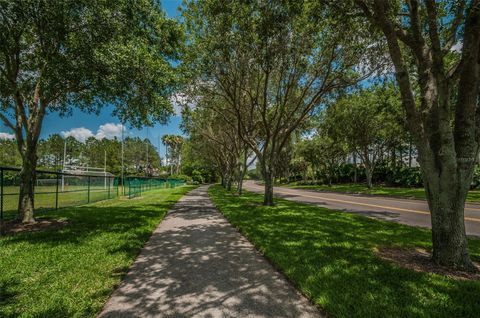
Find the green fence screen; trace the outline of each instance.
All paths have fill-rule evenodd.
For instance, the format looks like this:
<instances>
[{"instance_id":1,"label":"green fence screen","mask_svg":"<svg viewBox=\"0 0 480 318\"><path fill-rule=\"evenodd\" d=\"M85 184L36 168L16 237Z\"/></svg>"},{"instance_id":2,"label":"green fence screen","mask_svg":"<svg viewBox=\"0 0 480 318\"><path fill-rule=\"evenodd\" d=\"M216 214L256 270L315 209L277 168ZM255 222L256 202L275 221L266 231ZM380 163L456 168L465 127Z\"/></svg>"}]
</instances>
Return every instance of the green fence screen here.
<instances>
[{"instance_id":1,"label":"green fence screen","mask_svg":"<svg viewBox=\"0 0 480 318\"><path fill-rule=\"evenodd\" d=\"M155 189L168 188L174 188L181 185L185 185L185 180L179 179L169 179L150 177L125 177L125 195L129 198L133 198L141 196L143 192Z\"/></svg>"}]
</instances>

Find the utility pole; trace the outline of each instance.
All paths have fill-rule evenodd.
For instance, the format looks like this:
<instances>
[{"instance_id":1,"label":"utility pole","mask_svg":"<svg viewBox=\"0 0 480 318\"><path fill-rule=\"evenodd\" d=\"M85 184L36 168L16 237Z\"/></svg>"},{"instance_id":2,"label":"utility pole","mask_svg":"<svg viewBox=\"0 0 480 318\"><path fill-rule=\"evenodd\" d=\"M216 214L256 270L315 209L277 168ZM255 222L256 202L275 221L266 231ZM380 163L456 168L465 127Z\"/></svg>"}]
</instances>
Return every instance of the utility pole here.
<instances>
[{"instance_id":1,"label":"utility pole","mask_svg":"<svg viewBox=\"0 0 480 318\"><path fill-rule=\"evenodd\" d=\"M148 137L149 137L148 131L148 127L147 125L146 136L147 134L146 141L146 166L145 173L147 177L148 175L149 158L149 141Z\"/></svg>"},{"instance_id":2,"label":"utility pole","mask_svg":"<svg viewBox=\"0 0 480 318\"><path fill-rule=\"evenodd\" d=\"M161 154L161 138L159 134L157 139L158 145L157 149L158 151L158 156L159 164L157 168L157 176L161 174L161 171L163 166Z\"/></svg>"},{"instance_id":3,"label":"utility pole","mask_svg":"<svg viewBox=\"0 0 480 318\"><path fill-rule=\"evenodd\" d=\"M125 195L124 182L124 125L122 122L121 133L121 171L122 189L122 193L123 197Z\"/></svg>"},{"instance_id":4,"label":"utility pole","mask_svg":"<svg viewBox=\"0 0 480 318\"><path fill-rule=\"evenodd\" d=\"M104 152L104 189L108 188L107 187L107 174L106 169L107 157L107 153L105 149Z\"/></svg>"},{"instance_id":5,"label":"utility pole","mask_svg":"<svg viewBox=\"0 0 480 318\"><path fill-rule=\"evenodd\" d=\"M167 174L168 174L169 163L170 163L168 152L169 148L168 150L168 145L169 144L165 143L165 163Z\"/></svg>"},{"instance_id":6,"label":"utility pole","mask_svg":"<svg viewBox=\"0 0 480 318\"><path fill-rule=\"evenodd\" d=\"M66 161L67 141L65 137L64 144L63 158L62 175L62 192L64 192L65 182L64 176L65 177L63 173L65 172Z\"/></svg>"}]
</instances>

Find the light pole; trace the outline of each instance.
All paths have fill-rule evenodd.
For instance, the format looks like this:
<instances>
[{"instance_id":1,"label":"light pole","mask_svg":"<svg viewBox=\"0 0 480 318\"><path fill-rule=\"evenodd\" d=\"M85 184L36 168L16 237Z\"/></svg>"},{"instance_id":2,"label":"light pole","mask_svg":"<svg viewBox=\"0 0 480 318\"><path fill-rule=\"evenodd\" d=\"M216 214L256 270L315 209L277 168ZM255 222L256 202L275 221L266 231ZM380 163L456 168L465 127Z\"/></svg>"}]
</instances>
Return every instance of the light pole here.
<instances>
[{"instance_id":1,"label":"light pole","mask_svg":"<svg viewBox=\"0 0 480 318\"><path fill-rule=\"evenodd\" d=\"M64 192L65 181L64 177L66 162L66 156L67 140L65 137L64 144L63 159L62 176L62 192Z\"/></svg>"},{"instance_id":2,"label":"light pole","mask_svg":"<svg viewBox=\"0 0 480 318\"><path fill-rule=\"evenodd\" d=\"M107 153L105 149L104 152L104 189L108 188L107 187L107 180L106 176L107 176L106 168L107 158Z\"/></svg>"},{"instance_id":3,"label":"light pole","mask_svg":"<svg viewBox=\"0 0 480 318\"><path fill-rule=\"evenodd\" d=\"M148 137L149 137L148 131L148 127L147 125L146 134L146 164L145 175L148 176L149 157L149 141Z\"/></svg>"},{"instance_id":4,"label":"light pole","mask_svg":"<svg viewBox=\"0 0 480 318\"><path fill-rule=\"evenodd\" d=\"M124 123L122 123L121 132L121 171L122 189L122 196L126 195L125 194L124 183Z\"/></svg>"}]
</instances>

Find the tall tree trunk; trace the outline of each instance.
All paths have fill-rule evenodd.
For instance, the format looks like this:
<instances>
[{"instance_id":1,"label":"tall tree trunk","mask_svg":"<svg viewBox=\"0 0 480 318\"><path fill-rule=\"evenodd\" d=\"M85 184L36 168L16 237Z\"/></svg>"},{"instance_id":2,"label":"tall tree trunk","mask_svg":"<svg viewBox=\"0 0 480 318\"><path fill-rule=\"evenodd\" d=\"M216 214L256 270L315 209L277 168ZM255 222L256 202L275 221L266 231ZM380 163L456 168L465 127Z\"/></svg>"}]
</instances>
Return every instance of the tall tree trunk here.
<instances>
[{"instance_id":1,"label":"tall tree trunk","mask_svg":"<svg viewBox=\"0 0 480 318\"><path fill-rule=\"evenodd\" d=\"M265 177L265 182L264 199L264 203L262 203L266 206L272 206L274 205L273 196L273 177L270 175L269 175Z\"/></svg>"},{"instance_id":2,"label":"tall tree trunk","mask_svg":"<svg viewBox=\"0 0 480 318\"><path fill-rule=\"evenodd\" d=\"M395 147L392 147L391 152L391 160L392 168L395 169L397 165L396 159L397 161L396 155L396 151Z\"/></svg>"},{"instance_id":3,"label":"tall tree trunk","mask_svg":"<svg viewBox=\"0 0 480 318\"><path fill-rule=\"evenodd\" d=\"M390 56L395 68L395 76L399 86L409 128L416 145L418 154L417 158L421 168L431 215L432 229L433 259L437 264L466 269L474 269L469 257L464 221L464 204L472 176L474 163L478 154L478 129L478 106L480 75L479 61L480 55L480 2L476 0L466 2L466 16L459 21L463 25L462 50L461 58L455 72L451 74L444 61L444 51L452 47L443 47L438 30L437 5L435 1L425 1L426 15L418 14L422 9L417 2L411 2L409 8L412 16L421 18L409 26L405 37L395 30L397 21L392 18L388 1L376 1L372 13L364 1L357 0L356 2L371 22L382 30L387 41ZM403 52L410 52L409 58L416 63L418 71L415 76L420 90L420 105L417 104L410 75L410 68ZM428 38L424 37L420 29L424 25L428 25ZM403 50L400 41L410 48ZM452 95L456 100L452 106Z\"/></svg>"},{"instance_id":4,"label":"tall tree trunk","mask_svg":"<svg viewBox=\"0 0 480 318\"><path fill-rule=\"evenodd\" d=\"M411 168L412 166L412 141L410 138L409 145L409 152L408 163L408 167Z\"/></svg>"},{"instance_id":5,"label":"tall tree trunk","mask_svg":"<svg viewBox=\"0 0 480 318\"><path fill-rule=\"evenodd\" d=\"M367 187L370 189L373 187L372 182L372 171L370 167L365 166L365 170L366 176Z\"/></svg>"},{"instance_id":6,"label":"tall tree trunk","mask_svg":"<svg viewBox=\"0 0 480 318\"><path fill-rule=\"evenodd\" d=\"M465 201L468 190L468 184L459 184L455 185L440 181L437 174L427 174L425 177L425 185L428 202L431 213L432 237L433 252L432 257L434 262L441 265L471 270L475 270L469 256L466 235L464 219L464 209Z\"/></svg>"},{"instance_id":7,"label":"tall tree trunk","mask_svg":"<svg viewBox=\"0 0 480 318\"><path fill-rule=\"evenodd\" d=\"M273 193L274 173L272 168L268 167L264 164L262 164L263 175L265 184L264 185L264 203L262 203L266 206L274 206Z\"/></svg>"},{"instance_id":8,"label":"tall tree trunk","mask_svg":"<svg viewBox=\"0 0 480 318\"><path fill-rule=\"evenodd\" d=\"M243 184L245 172L242 172L239 178L237 188L237 193L238 195L242 195L243 191Z\"/></svg>"},{"instance_id":9,"label":"tall tree trunk","mask_svg":"<svg viewBox=\"0 0 480 318\"><path fill-rule=\"evenodd\" d=\"M36 164L37 160L36 151L36 144L34 145L28 145L24 150L23 158L22 163L22 167L19 175L20 177L20 186L18 208L18 213L17 218L23 222L21 223L31 223L35 222L34 215L34 199L36 176Z\"/></svg>"},{"instance_id":10,"label":"tall tree trunk","mask_svg":"<svg viewBox=\"0 0 480 318\"><path fill-rule=\"evenodd\" d=\"M237 191L238 195L242 195L243 189L243 184L244 178L247 168L247 163L248 155L247 151L244 151L244 153L242 159L239 175L238 182Z\"/></svg>"},{"instance_id":11,"label":"tall tree trunk","mask_svg":"<svg viewBox=\"0 0 480 318\"><path fill-rule=\"evenodd\" d=\"M354 153L353 156L354 173L354 175L353 182L356 183L358 182L357 159L356 153Z\"/></svg>"},{"instance_id":12,"label":"tall tree trunk","mask_svg":"<svg viewBox=\"0 0 480 318\"><path fill-rule=\"evenodd\" d=\"M231 191L232 185L232 180L230 176L227 177L226 185L226 189L227 191Z\"/></svg>"}]
</instances>

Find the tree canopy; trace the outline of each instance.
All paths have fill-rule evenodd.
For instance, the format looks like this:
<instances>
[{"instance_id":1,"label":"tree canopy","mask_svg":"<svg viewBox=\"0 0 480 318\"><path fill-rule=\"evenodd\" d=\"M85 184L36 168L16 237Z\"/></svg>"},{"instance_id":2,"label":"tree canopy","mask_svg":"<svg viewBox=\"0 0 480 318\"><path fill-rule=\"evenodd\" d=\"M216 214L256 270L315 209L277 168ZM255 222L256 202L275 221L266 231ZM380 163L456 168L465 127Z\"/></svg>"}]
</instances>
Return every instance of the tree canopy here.
<instances>
[{"instance_id":1,"label":"tree canopy","mask_svg":"<svg viewBox=\"0 0 480 318\"><path fill-rule=\"evenodd\" d=\"M0 0L0 7L0 120L14 132L18 148L22 157L21 186L19 206L19 217L25 222L33 222L35 171L37 160L36 153L44 116L50 111L69 115L74 107L89 112L98 112L101 107L107 104L114 106L114 113L123 121L127 121L135 127L155 122L165 122L174 110L169 100L178 84L179 74L175 72L174 61L179 58L183 37L182 27L176 22L167 18L157 2L146 0L133 1L55 0L36 1L26 0Z\"/></svg>"}]
</instances>

